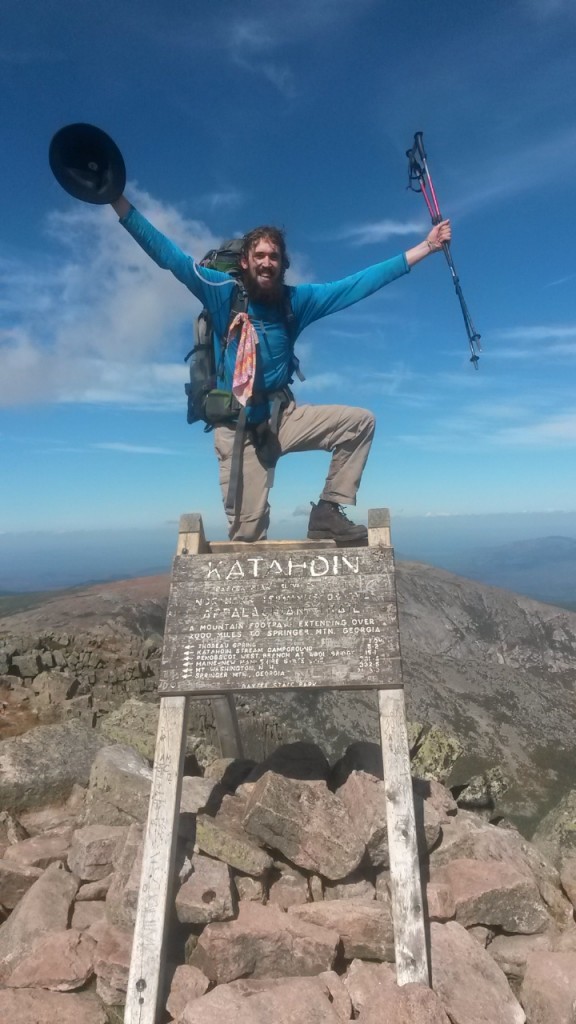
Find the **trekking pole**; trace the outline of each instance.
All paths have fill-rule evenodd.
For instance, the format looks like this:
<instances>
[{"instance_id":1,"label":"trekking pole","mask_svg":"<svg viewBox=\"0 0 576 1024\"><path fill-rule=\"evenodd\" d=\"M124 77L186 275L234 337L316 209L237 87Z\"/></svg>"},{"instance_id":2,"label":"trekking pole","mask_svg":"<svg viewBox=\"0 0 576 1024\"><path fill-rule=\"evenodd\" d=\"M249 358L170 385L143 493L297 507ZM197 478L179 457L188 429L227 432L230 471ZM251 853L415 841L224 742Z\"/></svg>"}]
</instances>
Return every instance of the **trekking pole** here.
<instances>
[{"instance_id":1,"label":"trekking pole","mask_svg":"<svg viewBox=\"0 0 576 1024\"><path fill-rule=\"evenodd\" d=\"M415 132L412 148L406 151L409 163L409 183L408 188L416 192L421 192L426 203L433 225L439 224L443 219L434 187L429 171L426 154L423 143L423 132ZM461 307L471 353L470 360L478 370L479 352L481 351L480 334L476 331L463 295L459 279L448 242L443 242L442 246L450 271L455 290Z\"/></svg>"}]
</instances>

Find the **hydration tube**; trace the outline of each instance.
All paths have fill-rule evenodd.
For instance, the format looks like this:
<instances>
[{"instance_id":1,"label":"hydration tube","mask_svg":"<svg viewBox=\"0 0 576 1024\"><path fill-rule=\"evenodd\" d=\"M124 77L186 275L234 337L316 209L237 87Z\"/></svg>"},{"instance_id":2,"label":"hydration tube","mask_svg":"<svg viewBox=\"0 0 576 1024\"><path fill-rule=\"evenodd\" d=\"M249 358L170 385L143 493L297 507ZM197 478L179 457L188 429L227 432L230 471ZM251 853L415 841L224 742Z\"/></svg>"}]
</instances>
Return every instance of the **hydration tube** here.
<instances>
[{"instance_id":1,"label":"hydration tube","mask_svg":"<svg viewBox=\"0 0 576 1024\"><path fill-rule=\"evenodd\" d=\"M205 284L209 286L216 287L220 287L227 286L231 283L235 283L233 278L228 274L228 280L222 281L214 281L203 277L199 271L198 265L194 259L193 261L193 266L194 272L199 279Z\"/></svg>"}]
</instances>

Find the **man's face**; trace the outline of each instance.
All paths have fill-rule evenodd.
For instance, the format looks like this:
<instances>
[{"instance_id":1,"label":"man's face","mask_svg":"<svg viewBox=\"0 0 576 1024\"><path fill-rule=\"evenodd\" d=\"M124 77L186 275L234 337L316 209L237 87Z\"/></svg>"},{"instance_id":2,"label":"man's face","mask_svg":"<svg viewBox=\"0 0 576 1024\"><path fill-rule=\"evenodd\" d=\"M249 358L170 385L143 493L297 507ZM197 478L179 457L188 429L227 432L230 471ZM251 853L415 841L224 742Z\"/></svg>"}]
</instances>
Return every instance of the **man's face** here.
<instances>
[{"instance_id":1,"label":"man's face","mask_svg":"<svg viewBox=\"0 0 576 1024\"><path fill-rule=\"evenodd\" d=\"M247 256L241 258L241 266L245 273L245 282L249 292L256 298L264 302L277 300L283 276L282 257L279 247L268 238L262 237L250 249Z\"/></svg>"}]
</instances>

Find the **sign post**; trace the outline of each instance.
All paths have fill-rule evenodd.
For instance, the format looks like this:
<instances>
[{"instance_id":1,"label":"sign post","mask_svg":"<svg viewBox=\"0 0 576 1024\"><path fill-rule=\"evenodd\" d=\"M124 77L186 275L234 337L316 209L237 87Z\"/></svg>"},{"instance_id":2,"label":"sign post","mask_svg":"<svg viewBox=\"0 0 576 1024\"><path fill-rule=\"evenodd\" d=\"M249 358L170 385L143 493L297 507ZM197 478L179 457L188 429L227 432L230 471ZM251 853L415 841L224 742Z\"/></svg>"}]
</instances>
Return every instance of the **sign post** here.
<instances>
[{"instance_id":1,"label":"sign post","mask_svg":"<svg viewBox=\"0 0 576 1024\"><path fill-rule=\"evenodd\" d=\"M388 509L370 510L367 547L337 548L333 542L289 541L243 544L206 542L200 515L182 516L169 598L159 690L162 700L124 1024L155 1024L160 993L165 929L171 895L188 700L192 695L211 697L223 756L241 756L241 741L233 693L263 689L377 689L389 840L392 909L394 924L397 980L400 985L410 982L429 983L429 978L403 688L393 555Z\"/></svg>"}]
</instances>

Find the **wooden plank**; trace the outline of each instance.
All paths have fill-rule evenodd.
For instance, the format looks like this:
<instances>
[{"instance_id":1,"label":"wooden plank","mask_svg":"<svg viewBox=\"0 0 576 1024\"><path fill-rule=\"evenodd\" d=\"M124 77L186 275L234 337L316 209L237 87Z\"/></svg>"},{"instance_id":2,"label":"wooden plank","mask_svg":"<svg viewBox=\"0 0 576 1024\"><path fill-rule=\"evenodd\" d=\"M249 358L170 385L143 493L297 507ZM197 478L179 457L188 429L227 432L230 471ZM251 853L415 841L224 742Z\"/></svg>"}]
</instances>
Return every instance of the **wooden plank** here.
<instances>
[{"instance_id":1,"label":"wooden plank","mask_svg":"<svg viewBox=\"0 0 576 1024\"><path fill-rule=\"evenodd\" d=\"M269 540L250 543L229 541L219 542L210 542L208 548L211 553L241 553L289 549L303 550L310 549L335 549L337 544L332 540L317 541L305 539L299 540Z\"/></svg>"},{"instance_id":2,"label":"wooden plank","mask_svg":"<svg viewBox=\"0 0 576 1024\"><path fill-rule=\"evenodd\" d=\"M430 981L419 858L418 853L409 749L403 688L400 684L398 688L379 689L379 714L390 862L390 884L394 934L397 981L399 985L418 982L429 986ZM368 543L371 548L390 548L392 559L389 513L387 509L369 510L368 525ZM396 609L396 624L399 646L399 629Z\"/></svg>"},{"instance_id":3,"label":"wooden plank","mask_svg":"<svg viewBox=\"0 0 576 1024\"><path fill-rule=\"evenodd\" d=\"M208 551L209 549L204 533L203 525L201 516L197 513L181 515L179 523L179 533L177 547L177 555L195 554Z\"/></svg>"},{"instance_id":4,"label":"wooden plank","mask_svg":"<svg viewBox=\"0 0 576 1024\"><path fill-rule=\"evenodd\" d=\"M369 510L368 517L368 532L369 538L368 542L370 547L391 547L391 541L390 518L389 510L386 508Z\"/></svg>"},{"instance_id":5,"label":"wooden plank","mask_svg":"<svg viewBox=\"0 0 576 1024\"><path fill-rule=\"evenodd\" d=\"M173 896L173 878L185 740L187 699L183 697L169 697L161 699L147 827L145 837L141 878L124 1017L124 1024L155 1024L159 1010L159 1000L162 994L164 950L166 923L170 916L170 902Z\"/></svg>"}]
</instances>

